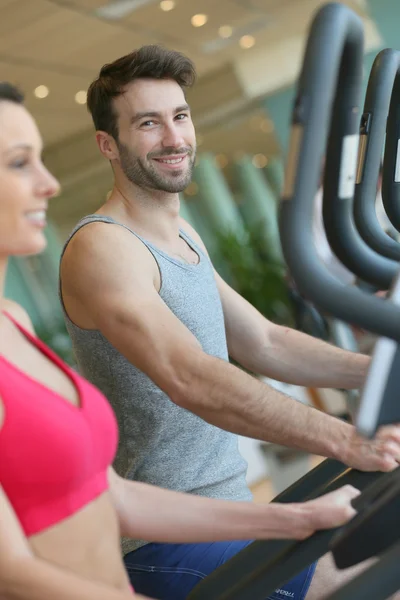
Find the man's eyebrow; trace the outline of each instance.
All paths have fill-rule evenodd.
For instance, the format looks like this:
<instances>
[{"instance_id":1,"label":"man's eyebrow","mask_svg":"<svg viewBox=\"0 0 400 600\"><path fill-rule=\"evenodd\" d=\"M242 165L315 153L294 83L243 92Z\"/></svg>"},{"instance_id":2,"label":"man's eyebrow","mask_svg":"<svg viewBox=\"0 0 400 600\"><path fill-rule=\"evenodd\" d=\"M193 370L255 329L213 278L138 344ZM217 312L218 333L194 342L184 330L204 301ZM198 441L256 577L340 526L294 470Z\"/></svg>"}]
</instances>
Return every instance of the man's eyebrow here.
<instances>
[{"instance_id":1,"label":"man's eyebrow","mask_svg":"<svg viewBox=\"0 0 400 600\"><path fill-rule=\"evenodd\" d=\"M190 111L190 108L188 104L184 104L180 106L178 106L175 110L175 114L182 112L189 111Z\"/></svg>"},{"instance_id":2,"label":"man's eyebrow","mask_svg":"<svg viewBox=\"0 0 400 600\"><path fill-rule=\"evenodd\" d=\"M131 124L135 123L140 120L146 118L160 118L161 114L160 112L154 111L145 111L141 112L138 112L133 115L131 119ZM174 109L174 114L177 114L181 112L187 111L191 110L188 104L184 104L184 105L179 106Z\"/></svg>"}]
</instances>

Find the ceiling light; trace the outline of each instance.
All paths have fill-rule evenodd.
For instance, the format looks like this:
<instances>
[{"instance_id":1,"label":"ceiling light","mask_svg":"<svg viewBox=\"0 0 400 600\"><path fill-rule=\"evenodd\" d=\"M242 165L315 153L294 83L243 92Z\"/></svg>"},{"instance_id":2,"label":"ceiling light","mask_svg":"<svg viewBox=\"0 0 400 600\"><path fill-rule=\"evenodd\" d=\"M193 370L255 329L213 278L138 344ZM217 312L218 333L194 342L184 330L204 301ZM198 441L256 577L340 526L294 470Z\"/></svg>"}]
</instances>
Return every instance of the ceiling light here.
<instances>
[{"instance_id":1,"label":"ceiling light","mask_svg":"<svg viewBox=\"0 0 400 600\"><path fill-rule=\"evenodd\" d=\"M198 192L198 186L196 182L191 182L187 187L185 190L185 195L191 196L195 196Z\"/></svg>"},{"instance_id":2,"label":"ceiling light","mask_svg":"<svg viewBox=\"0 0 400 600\"><path fill-rule=\"evenodd\" d=\"M263 154L257 154L253 156L252 163L255 167L259 168L263 168L268 164L268 160L266 156Z\"/></svg>"},{"instance_id":3,"label":"ceiling light","mask_svg":"<svg viewBox=\"0 0 400 600\"><path fill-rule=\"evenodd\" d=\"M227 25L224 25L219 28L218 33L221 38L225 39L230 38L233 32L233 28L231 26Z\"/></svg>"},{"instance_id":4,"label":"ceiling light","mask_svg":"<svg viewBox=\"0 0 400 600\"><path fill-rule=\"evenodd\" d=\"M208 20L208 16L204 14L197 14L191 17L191 24L195 27L200 27L206 24Z\"/></svg>"},{"instance_id":5,"label":"ceiling light","mask_svg":"<svg viewBox=\"0 0 400 600\"><path fill-rule=\"evenodd\" d=\"M162 0L160 3L160 9L166 12L173 10L175 7L175 1L173 0Z\"/></svg>"},{"instance_id":6,"label":"ceiling light","mask_svg":"<svg viewBox=\"0 0 400 600\"><path fill-rule=\"evenodd\" d=\"M76 103L81 104L81 105L86 104L87 98L87 92L83 90L79 90L75 95L75 99Z\"/></svg>"},{"instance_id":7,"label":"ceiling light","mask_svg":"<svg viewBox=\"0 0 400 600\"><path fill-rule=\"evenodd\" d=\"M240 46L244 49L248 49L254 46L255 44L255 39L253 36L249 35L245 35L241 37L239 41Z\"/></svg>"},{"instance_id":8,"label":"ceiling light","mask_svg":"<svg viewBox=\"0 0 400 600\"><path fill-rule=\"evenodd\" d=\"M41 85L37 87L36 87L34 91L34 95L38 98L42 99L47 97L49 94L49 90L46 85Z\"/></svg>"}]
</instances>

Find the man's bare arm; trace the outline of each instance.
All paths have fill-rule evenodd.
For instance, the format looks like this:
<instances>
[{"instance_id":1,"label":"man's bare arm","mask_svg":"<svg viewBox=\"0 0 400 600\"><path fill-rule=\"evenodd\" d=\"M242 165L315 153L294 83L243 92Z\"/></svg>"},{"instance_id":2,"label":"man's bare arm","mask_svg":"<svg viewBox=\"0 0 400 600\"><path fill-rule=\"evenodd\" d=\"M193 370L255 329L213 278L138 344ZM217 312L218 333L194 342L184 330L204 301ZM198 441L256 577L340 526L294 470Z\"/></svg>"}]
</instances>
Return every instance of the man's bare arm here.
<instances>
[{"instance_id":1,"label":"man's bare arm","mask_svg":"<svg viewBox=\"0 0 400 600\"><path fill-rule=\"evenodd\" d=\"M263 316L260 312L234 290L216 273L216 279L223 306L229 352L231 357L251 372L290 384L313 387L352 389L362 387L371 359L364 355L343 350L323 341L296 330L274 324ZM201 246L206 253L206 249L198 233L183 220L183 226Z\"/></svg>"},{"instance_id":2,"label":"man's bare arm","mask_svg":"<svg viewBox=\"0 0 400 600\"><path fill-rule=\"evenodd\" d=\"M204 353L198 341L163 302L154 286L154 261L147 249L133 236L116 225L97 224L86 226L72 241L69 256L63 266L63 288L73 300L85 306L97 328L130 362L145 373L177 404L195 413L212 424L241 435L303 449L315 454L336 458L358 468L373 469L390 469L396 464L391 452L399 456L400 433L392 427L389 440L382 441L378 452L374 442L357 442L357 454L353 442L354 428L344 422L306 406L277 391L225 361ZM395 444L391 450L386 447L389 442Z\"/></svg>"},{"instance_id":3,"label":"man's bare arm","mask_svg":"<svg viewBox=\"0 0 400 600\"><path fill-rule=\"evenodd\" d=\"M218 285L223 305L226 325L228 345L230 354L237 362L252 372L291 384L312 387L354 389L363 385L370 362L370 357L338 348L326 342L290 328L274 324L268 320L227 284L220 276L216 275Z\"/></svg>"}]
</instances>

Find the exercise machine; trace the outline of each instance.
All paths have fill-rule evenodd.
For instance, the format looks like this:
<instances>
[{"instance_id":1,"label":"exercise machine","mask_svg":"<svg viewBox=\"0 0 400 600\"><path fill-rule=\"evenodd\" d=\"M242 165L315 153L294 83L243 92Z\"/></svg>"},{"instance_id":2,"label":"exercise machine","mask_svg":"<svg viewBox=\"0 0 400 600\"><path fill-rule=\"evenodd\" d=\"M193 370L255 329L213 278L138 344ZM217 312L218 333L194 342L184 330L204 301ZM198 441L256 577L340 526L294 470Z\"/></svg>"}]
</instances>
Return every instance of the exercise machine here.
<instances>
[{"instance_id":1,"label":"exercise machine","mask_svg":"<svg viewBox=\"0 0 400 600\"><path fill-rule=\"evenodd\" d=\"M386 233L379 222L376 211L376 198L377 186L386 131L387 131L387 141L385 147L385 160L390 162L391 157L396 157L397 149L393 154L393 142L397 143L400 132L388 117L390 105L400 104L400 87L393 84L400 75L400 52L392 49L384 49L377 56L374 61L369 78L363 114L361 118L358 161L354 200L354 220L358 231L365 242L378 253L396 261L400 261L400 244Z\"/></svg>"},{"instance_id":2,"label":"exercise machine","mask_svg":"<svg viewBox=\"0 0 400 600\"><path fill-rule=\"evenodd\" d=\"M338 4L325 5L316 15L310 31L293 114L292 134L281 213L281 235L286 259L295 282L302 294L324 310L344 321L356 324L364 328L372 310L379 311L385 303L383 299L372 297L361 289L345 287L326 271L316 254L312 239L313 200L315 196L332 113L331 133L328 145L327 168L325 172L325 188L331 187L331 201L352 199L355 184L359 121L358 109L362 78L363 40L363 26L358 16L345 6ZM213 573L193 590L187 600L259 600L263 600L276 589L326 552L336 531L321 531L303 542L289 541L255 542ZM363 473L349 469L337 462L327 460L280 496L275 501L300 501L314 497L348 483L362 490L386 477L380 473ZM394 306L388 306L389 310L383 314L378 330L370 329L376 333L400 336L400 311ZM365 245L368 255L375 267L376 281L380 281L382 268L388 287L396 272L396 263L380 257ZM298 253L300 247L310 255L306 264ZM333 311L340 292L340 313ZM350 231L356 233L354 226L350 221ZM391 326L395 317L397 321L396 327ZM348 216L342 211L348 225ZM315 84L323 80L324 86ZM368 265L362 265L368 273ZM329 299L332 290L336 293ZM308 278L302 279L305 272Z\"/></svg>"}]
</instances>

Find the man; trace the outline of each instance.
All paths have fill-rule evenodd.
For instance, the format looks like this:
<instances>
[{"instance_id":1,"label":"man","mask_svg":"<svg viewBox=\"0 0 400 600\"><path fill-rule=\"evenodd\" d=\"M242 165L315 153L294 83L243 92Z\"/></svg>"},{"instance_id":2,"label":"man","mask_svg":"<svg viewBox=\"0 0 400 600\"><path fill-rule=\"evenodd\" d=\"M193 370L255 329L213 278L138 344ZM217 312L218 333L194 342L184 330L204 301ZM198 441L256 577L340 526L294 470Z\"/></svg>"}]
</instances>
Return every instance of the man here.
<instances>
[{"instance_id":1,"label":"man","mask_svg":"<svg viewBox=\"0 0 400 600\"><path fill-rule=\"evenodd\" d=\"M229 363L228 355L252 372L294 384L308 386L355 388L362 385L370 360L365 356L347 353L298 332L272 324L227 285L213 269L200 237L179 215L179 194L191 181L196 151L195 132L183 90L194 83L195 74L192 62L181 54L155 46L145 47L104 67L88 91L88 104L96 129L96 140L101 153L111 164L115 181L111 195L97 213L79 223L66 246L61 265L61 289L67 324L80 370L108 396L118 418L121 439L115 468L125 477L199 495L228 500L251 500L245 480L246 466L238 451L237 434L299 448L339 460L363 470L391 470L400 452L400 433L396 427L384 428L375 442L358 439L352 426L295 401ZM124 539L125 563L136 591L157 598L182 600L202 578L243 548L247 543L191 544L156 544ZM316 568L312 566L270 597L314 600L342 581L326 557Z\"/></svg>"}]
</instances>

